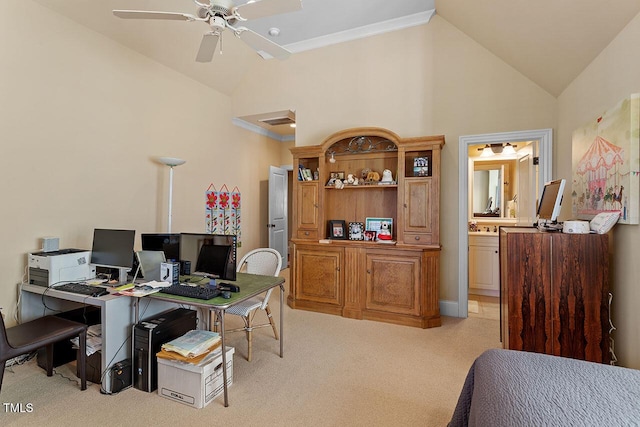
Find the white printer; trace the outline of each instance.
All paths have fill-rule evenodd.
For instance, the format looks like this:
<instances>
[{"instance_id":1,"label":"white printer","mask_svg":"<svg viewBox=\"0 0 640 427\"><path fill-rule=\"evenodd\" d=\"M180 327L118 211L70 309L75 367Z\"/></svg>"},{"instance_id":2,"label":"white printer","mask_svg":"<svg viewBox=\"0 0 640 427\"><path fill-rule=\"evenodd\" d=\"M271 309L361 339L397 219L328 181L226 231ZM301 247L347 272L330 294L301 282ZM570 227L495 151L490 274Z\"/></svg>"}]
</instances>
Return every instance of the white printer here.
<instances>
[{"instance_id":1,"label":"white printer","mask_svg":"<svg viewBox=\"0 0 640 427\"><path fill-rule=\"evenodd\" d=\"M58 251L30 253L28 257L28 283L45 287L49 287L60 282L71 282L88 280L96 276L95 267L89 264L91 251L79 249L63 249Z\"/></svg>"}]
</instances>

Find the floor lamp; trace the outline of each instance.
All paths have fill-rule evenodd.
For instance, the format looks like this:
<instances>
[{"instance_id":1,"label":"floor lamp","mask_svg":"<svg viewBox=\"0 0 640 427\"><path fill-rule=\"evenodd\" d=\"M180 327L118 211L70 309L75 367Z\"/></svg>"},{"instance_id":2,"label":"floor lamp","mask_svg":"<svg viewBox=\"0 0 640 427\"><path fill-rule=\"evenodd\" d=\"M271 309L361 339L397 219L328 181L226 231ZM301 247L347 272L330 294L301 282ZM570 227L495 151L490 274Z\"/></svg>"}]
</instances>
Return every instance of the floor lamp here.
<instances>
[{"instance_id":1,"label":"floor lamp","mask_svg":"<svg viewBox=\"0 0 640 427\"><path fill-rule=\"evenodd\" d=\"M168 233L172 232L171 228L172 220L172 204L173 182L173 168L182 165L187 161L181 159L169 157L159 157L158 160L163 164L170 167L169 184L168 212Z\"/></svg>"}]
</instances>

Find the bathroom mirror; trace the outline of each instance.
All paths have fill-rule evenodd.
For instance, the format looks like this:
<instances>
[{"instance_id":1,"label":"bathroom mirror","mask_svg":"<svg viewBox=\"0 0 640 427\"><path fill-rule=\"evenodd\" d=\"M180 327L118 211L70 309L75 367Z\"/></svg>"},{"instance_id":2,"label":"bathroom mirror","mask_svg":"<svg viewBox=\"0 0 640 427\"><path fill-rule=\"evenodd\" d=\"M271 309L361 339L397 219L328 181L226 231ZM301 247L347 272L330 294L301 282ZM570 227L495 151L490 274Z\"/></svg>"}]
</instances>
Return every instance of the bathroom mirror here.
<instances>
[{"instance_id":1,"label":"bathroom mirror","mask_svg":"<svg viewBox=\"0 0 640 427\"><path fill-rule=\"evenodd\" d=\"M506 211L508 202L513 196L509 190L510 173L512 161L493 162L479 161L473 161L473 172L470 176L472 192L470 203L470 217L475 218L500 219L509 218L509 212Z\"/></svg>"}]
</instances>

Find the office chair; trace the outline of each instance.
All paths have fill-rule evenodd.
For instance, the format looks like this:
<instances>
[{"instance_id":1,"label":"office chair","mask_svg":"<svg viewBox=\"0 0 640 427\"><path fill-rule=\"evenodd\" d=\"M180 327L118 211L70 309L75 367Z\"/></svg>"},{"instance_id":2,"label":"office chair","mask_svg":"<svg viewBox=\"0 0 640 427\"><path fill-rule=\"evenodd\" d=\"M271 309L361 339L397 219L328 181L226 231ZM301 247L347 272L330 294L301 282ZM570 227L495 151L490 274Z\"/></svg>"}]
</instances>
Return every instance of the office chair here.
<instances>
[{"instance_id":1,"label":"office chair","mask_svg":"<svg viewBox=\"0 0 640 427\"><path fill-rule=\"evenodd\" d=\"M86 337L87 325L58 317L54 316L46 316L6 329L1 313L0 315L0 392L1 390L6 361L10 360L17 356L27 354L41 348L46 348L46 366L47 376L53 376L53 344L64 340L79 337L78 363L81 382L81 390L86 390Z\"/></svg>"},{"instance_id":2,"label":"office chair","mask_svg":"<svg viewBox=\"0 0 640 427\"><path fill-rule=\"evenodd\" d=\"M276 340L279 339L278 332L268 304L269 299L273 288L265 293L238 304L232 306L227 309L225 313L240 316L244 319L245 328L232 329L224 332L245 331L247 336L248 346L247 360L251 362L252 356L252 335L253 329L262 327L271 326ZM279 276L282 264L282 259L280 254L276 250L268 248L259 248L249 252L238 262L237 271L239 272L243 271L247 273L271 276ZM265 311L269 321L269 323L254 325L253 321L258 309Z\"/></svg>"}]
</instances>

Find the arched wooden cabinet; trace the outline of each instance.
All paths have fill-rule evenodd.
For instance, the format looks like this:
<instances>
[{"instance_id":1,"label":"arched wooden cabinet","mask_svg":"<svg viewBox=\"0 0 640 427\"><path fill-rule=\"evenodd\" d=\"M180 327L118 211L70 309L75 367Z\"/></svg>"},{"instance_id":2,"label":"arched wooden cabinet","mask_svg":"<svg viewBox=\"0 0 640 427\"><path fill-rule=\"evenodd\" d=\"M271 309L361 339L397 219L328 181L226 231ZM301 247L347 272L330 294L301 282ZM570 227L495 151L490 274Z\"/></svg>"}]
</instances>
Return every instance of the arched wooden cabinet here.
<instances>
[{"instance_id":1,"label":"arched wooden cabinet","mask_svg":"<svg viewBox=\"0 0 640 427\"><path fill-rule=\"evenodd\" d=\"M302 170L293 184L293 228L290 291L287 302L290 307L338 315L351 318L374 320L425 328L441 325L438 302L440 249L439 228L440 156L445 136L402 138L390 131L380 128L353 128L330 135L321 145L291 148L294 164ZM366 218L392 218L392 244L373 241L349 240L349 223L366 223ZM393 183L368 182L357 185L346 184L341 190L329 184L331 178L337 175L346 179L350 173L360 179L368 169L381 175L385 169L392 171ZM343 232L345 239L332 239L327 225L329 221L344 221L346 226Z\"/></svg>"}]
</instances>

